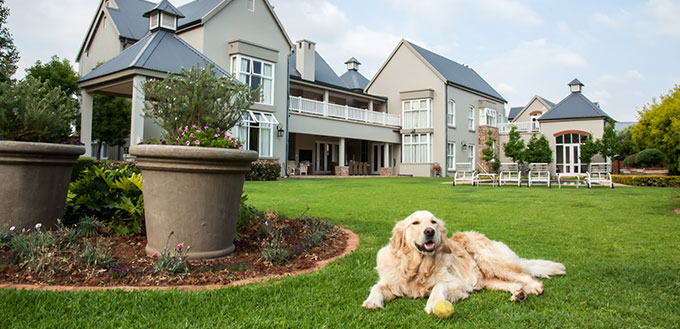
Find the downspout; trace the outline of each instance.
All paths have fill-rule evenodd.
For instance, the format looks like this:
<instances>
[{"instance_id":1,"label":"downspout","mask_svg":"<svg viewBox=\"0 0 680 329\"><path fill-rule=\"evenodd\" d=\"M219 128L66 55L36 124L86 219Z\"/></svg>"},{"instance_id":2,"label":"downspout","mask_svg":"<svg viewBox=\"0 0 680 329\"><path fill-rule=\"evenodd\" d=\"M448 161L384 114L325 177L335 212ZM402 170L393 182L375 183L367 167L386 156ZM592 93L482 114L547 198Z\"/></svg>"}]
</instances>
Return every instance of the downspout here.
<instances>
[{"instance_id":1,"label":"downspout","mask_svg":"<svg viewBox=\"0 0 680 329\"><path fill-rule=\"evenodd\" d=\"M285 173L284 177L288 176L288 172L289 144L289 120L290 114L289 116L290 98L290 62L288 56L286 59L286 74L287 78L286 99L286 107L285 111L286 115L285 134L285 159L284 163L285 167L284 166ZM292 49L288 55L289 57L292 53Z\"/></svg>"},{"instance_id":2,"label":"downspout","mask_svg":"<svg viewBox=\"0 0 680 329\"><path fill-rule=\"evenodd\" d=\"M445 118L444 122L445 132L445 164L444 168L440 168L444 175L442 176L444 177L448 177L448 170L449 166L448 161L449 161L448 152L448 117L448 84L445 84Z\"/></svg>"}]
</instances>

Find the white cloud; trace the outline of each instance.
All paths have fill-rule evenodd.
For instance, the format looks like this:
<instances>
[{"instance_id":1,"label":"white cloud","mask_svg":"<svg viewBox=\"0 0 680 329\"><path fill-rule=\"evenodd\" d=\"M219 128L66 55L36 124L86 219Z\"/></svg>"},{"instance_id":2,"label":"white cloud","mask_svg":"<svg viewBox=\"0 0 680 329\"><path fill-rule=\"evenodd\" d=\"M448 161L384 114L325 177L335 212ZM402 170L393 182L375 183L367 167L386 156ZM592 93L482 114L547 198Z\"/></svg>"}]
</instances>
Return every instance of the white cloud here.
<instances>
[{"instance_id":1,"label":"white cloud","mask_svg":"<svg viewBox=\"0 0 680 329\"><path fill-rule=\"evenodd\" d=\"M418 1L408 0L391 0L393 6L413 15L415 19L430 25L435 25L439 24L450 25L452 21L457 21L461 19L466 19L472 21L477 22L481 19L488 20L496 20L522 26L533 26L543 23L538 14L526 5L518 1L508 0L422 0Z\"/></svg>"},{"instance_id":2,"label":"white cloud","mask_svg":"<svg viewBox=\"0 0 680 329\"><path fill-rule=\"evenodd\" d=\"M680 20L677 18L680 17L680 3L672 0L649 0L645 5L641 14L641 19L637 24L642 37L652 36L661 37L680 37Z\"/></svg>"},{"instance_id":3,"label":"white cloud","mask_svg":"<svg viewBox=\"0 0 680 329\"><path fill-rule=\"evenodd\" d=\"M518 93L516 88L515 88L508 83L504 82L500 82L495 88L499 93L507 95L508 94L516 95Z\"/></svg>"},{"instance_id":4,"label":"white cloud","mask_svg":"<svg viewBox=\"0 0 680 329\"><path fill-rule=\"evenodd\" d=\"M589 20L592 25L600 26L604 26L610 28L617 28L621 23L619 17L612 16L601 13L597 13L590 16Z\"/></svg>"}]
</instances>

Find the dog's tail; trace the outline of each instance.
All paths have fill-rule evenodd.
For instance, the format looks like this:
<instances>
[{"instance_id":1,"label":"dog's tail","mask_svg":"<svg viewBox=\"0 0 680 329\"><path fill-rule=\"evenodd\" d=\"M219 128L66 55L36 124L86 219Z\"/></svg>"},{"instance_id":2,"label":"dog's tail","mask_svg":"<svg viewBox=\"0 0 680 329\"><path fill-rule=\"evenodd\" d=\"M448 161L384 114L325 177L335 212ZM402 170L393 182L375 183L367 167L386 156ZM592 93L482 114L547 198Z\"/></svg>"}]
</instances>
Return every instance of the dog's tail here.
<instances>
[{"instance_id":1,"label":"dog's tail","mask_svg":"<svg viewBox=\"0 0 680 329\"><path fill-rule=\"evenodd\" d=\"M566 274L566 269L564 265L559 263L554 262L545 260L533 259L520 259L520 263L523 269L527 272L534 277L548 278L551 276L562 275Z\"/></svg>"}]
</instances>

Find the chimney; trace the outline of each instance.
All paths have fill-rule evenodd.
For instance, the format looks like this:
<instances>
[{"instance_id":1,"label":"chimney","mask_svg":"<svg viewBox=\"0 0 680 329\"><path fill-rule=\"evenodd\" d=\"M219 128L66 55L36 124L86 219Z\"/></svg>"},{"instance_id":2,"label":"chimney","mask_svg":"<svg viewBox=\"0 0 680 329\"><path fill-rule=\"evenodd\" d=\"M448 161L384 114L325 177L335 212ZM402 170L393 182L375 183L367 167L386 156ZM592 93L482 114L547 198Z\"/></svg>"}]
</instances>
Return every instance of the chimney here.
<instances>
[{"instance_id":1,"label":"chimney","mask_svg":"<svg viewBox=\"0 0 680 329\"><path fill-rule=\"evenodd\" d=\"M295 52L296 60L296 68L299 73L304 80L315 81L315 43L311 41L305 40L298 40L297 43Z\"/></svg>"}]
</instances>

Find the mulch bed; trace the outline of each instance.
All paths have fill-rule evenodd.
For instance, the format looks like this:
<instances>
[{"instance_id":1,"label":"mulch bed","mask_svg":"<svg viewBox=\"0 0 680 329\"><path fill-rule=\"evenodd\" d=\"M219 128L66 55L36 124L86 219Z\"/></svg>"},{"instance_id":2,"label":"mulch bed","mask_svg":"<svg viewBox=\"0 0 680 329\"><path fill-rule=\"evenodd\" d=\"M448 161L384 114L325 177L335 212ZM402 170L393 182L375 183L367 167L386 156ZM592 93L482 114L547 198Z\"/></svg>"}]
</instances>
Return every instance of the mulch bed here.
<instances>
[{"instance_id":1,"label":"mulch bed","mask_svg":"<svg viewBox=\"0 0 680 329\"><path fill-rule=\"evenodd\" d=\"M0 285L5 286L42 285L61 286L100 287L126 286L131 287L150 287L228 285L239 281L281 276L308 271L316 268L318 264L344 253L348 245L349 233L339 229L328 235L319 246L298 254L283 265L276 265L262 260L261 248L256 239L256 229L252 228L241 233L241 240L235 242L236 249L234 253L224 258L209 260L190 260L190 272L186 274L171 275L167 274L153 274L151 270L154 260L145 253L146 238L142 236L129 237L109 236L102 236L89 239L100 239L111 244L111 253L119 261L116 266L108 270L88 269L75 261L69 265L73 271L44 276L38 273L26 273L17 265L7 263L7 259L11 259L11 253L6 250L0 250L0 260L6 260L0 263ZM293 233L303 231L302 222L291 219L286 222L292 233L285 238L291 246L295 246L302 238Z\"/></svg>"}]
</instances>

